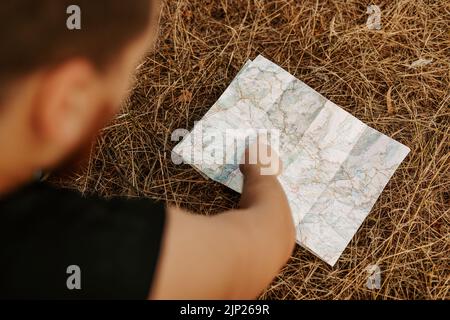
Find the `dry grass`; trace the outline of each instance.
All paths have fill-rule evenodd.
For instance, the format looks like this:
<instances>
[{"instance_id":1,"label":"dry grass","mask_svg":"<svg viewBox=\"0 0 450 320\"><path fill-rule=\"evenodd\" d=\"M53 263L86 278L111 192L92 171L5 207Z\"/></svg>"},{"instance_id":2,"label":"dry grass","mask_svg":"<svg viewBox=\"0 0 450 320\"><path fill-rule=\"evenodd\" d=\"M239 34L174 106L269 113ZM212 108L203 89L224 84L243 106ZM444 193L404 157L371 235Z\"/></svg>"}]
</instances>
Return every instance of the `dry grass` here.
<instances>
[{"instance_id":1,"label":"dry grass","mask_svg":"<svg viewBox=\"0 0 450 320\"><path fill-rule=\"evenodd\" d=\"M58 182L67 186L108 196L114 195L145 196L177 204L196 211L210 214L234 207L239 196L218 183L206 180L189 166L174 166L170 160L170 150L175 144L169 137L175 128L191 128L217 99L247 59L263 54L369 125L409 146L412 151L385 189L372 211L333 269L298 246L290 260L261 298L286 299L359 299L363 298L422 299L448 299L450 284L449 256L449 135L450 3L446 1L406 0L377 2L382 12L382 29L378 31L365 28L367 2L360 0L338 1L289 0L279 1L247 0L181 0L166 2L163 6L161 30L156 52L150 55L138 69L137 83L123 112L104 132L86 170L72 179ZM382 272L382 286L380 290L366 289L367 265L378 264ZM433 59L432 63L415 69L408 66L418 58Z\"/></svg>"}]
</instances>

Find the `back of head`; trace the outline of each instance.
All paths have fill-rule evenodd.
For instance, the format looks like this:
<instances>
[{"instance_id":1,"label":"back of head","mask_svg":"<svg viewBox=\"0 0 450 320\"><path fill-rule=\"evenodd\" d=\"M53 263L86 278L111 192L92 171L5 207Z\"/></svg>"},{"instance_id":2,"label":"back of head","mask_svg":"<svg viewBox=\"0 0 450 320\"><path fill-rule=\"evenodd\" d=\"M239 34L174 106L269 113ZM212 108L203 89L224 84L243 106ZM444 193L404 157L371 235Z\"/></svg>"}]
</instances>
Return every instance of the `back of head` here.
<instances>
[{"instance_id":1,"label":"back of head","mask_svg":"<svg viewBox=\"0 0 450 320\"><path fill-rule=\"evenodd\" d=\"M81 57L86 58L99 68L103 68L113 61L123 47L146 28L149 20L151 5L150 0L135 0L131 1L115 0L7 0L0 5L0 38L2 42L2 48L0 52L0 97L7 89L9 84L32 72L36 69L57 64L72 57ZM79 8L79 29L70 28L70 19L74 19L73 14L78 14L74 8Z\"/></svg>"}]
</instances>

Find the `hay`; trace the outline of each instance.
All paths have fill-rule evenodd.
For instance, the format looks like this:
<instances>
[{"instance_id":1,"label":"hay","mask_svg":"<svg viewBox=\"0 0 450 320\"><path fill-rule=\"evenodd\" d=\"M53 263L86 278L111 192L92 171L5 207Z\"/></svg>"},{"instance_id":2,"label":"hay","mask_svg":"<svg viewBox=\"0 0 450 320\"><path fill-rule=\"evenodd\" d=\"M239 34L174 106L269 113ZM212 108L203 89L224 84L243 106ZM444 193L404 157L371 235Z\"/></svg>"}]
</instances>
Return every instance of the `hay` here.
<instances>
[{"instance_id":1,"label":"hay","mask_svg":"<svg viewBox=\"0 0 450 320\"><path fill-rule=\"evenodd\" d=\"M136 85L120 116L104 130L87 168L70 179L52 179L59 185L109 196L117 195L142 196L164 200L204 214L212 214L234 207L238 200L238 195L217 183L205 179L189 165L176 166L171 163L170 151L176 142L171 141L171 132L177 128L191 128L217 99L246 60L261 53L372 127L409 146L413 150L388 184L372 211L335 266L331 268L304 249L297 247L291 259L261 297L279 299L359 299L363 298L414 299L448 299L450 283L449 256L449 137L450 1L405 0L380 2L382 30L368 30L366 25L368 1L343 1L181 0L166 2L163 6L160 36L156 49L138 69ZM366 266L375 264L381 268L381 290L369 290L366 286L367 275ZM433 60L427 65L410 67L418 59Z\"/></svg>"}]
</instances>

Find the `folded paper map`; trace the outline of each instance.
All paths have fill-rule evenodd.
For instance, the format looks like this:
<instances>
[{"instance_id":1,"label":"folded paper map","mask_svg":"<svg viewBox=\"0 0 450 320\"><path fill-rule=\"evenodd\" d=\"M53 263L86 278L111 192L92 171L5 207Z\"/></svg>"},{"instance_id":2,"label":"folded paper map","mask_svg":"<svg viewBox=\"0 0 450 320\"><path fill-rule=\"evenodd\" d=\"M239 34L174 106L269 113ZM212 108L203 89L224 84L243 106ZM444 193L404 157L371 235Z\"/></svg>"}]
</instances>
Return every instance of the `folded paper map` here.
<instances>
[{"instance_id":1,"label":"folded paper map","mask_svg":"<svg viewBox=\"0 0 450 320\"><path fill-rule=\"evenodd\" d=\"M297 232L297 242L329 264L334 265L360 226L396 169L409 152L409 148L368 126L266 58L259 56L255 60L247 62L219 99L204 116L173 150L173 156L192 165L208 177L225 185L238 192L242 190L243 178L238 165L246 146L251 140L265 132L273 142L283 163L283 172L278 178L288 198Z\"/></svg>"}]
</instances>

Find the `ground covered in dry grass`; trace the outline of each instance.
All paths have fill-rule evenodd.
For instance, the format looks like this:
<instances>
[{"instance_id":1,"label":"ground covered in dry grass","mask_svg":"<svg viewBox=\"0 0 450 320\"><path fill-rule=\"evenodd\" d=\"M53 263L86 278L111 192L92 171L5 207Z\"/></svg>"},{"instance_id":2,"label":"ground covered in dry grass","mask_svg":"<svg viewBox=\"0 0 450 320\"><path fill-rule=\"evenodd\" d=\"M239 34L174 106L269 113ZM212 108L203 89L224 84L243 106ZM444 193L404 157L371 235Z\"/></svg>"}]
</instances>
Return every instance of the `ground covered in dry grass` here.
<instances>
[{"instance_id":1,"label":"ground covered in dry grass","mask_svg":"<svg viewBox=\"0 0 450 320\"><path fill-rule=\"evenodd\" d=\"M417 0L380 1L382 30L369 30L366 26L368 2L359 0L340 1L286 0L281 1L245 0L180 0L163 3L160 35L156 49L138 69L137 82L122 114L104 131L85 171L59 183L86 192L93 192L108 196L116 195L143 196L164 200L208 215L234 207L238 200L238 195L215 182L206 180L188 165L176 166L170 162L170 150L177 143L170 140L172 131L177 128L191 128L217 99L246 60L261 54L275 62L367 124L410 147L412 151L387 186L370 214L333 269L299 246L290 260L261 298L288 299L383 298L448 299L450 284L449 256L449 135L450 2ZM366 286L367 275L366 266L375 264L381 268L381 290L369 290ZM410 64L421 58L433 60L427 65L413 69Z\"/></svg>"}]
</instances>

